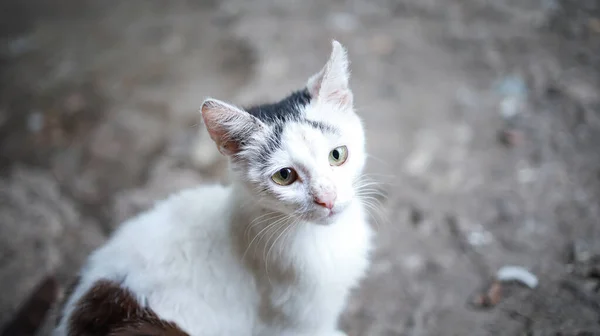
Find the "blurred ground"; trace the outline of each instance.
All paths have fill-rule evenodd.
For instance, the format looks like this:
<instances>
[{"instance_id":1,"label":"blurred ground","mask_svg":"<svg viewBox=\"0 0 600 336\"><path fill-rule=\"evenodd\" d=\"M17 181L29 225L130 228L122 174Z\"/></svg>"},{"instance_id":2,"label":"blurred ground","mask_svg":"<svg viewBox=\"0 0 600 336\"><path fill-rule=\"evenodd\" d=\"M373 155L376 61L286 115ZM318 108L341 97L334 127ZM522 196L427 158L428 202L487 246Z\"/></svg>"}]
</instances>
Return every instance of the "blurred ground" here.
<instances>
[{"instance_id":1,"label":"blurred ground","mask_svg":"<svg viewBox=\"0 0 600 336\"><path fill-rule=\"evenodd\" d=\"M299 87L325 63L334 36L349 48L357 106L367 125L371 159L368 170L388 196L377 219L380 235L372 273L354 296L340 324L351 335L600 335L600 0L443 0L253 1L231 0L177 1L7 0L0 2L0 287L0 327L9 321L39 282L50 273L63 289L89 251L99 245L119 222L173 191L204 181L224 180L223 161L199 129L199 106L206 95L243 104L276 99ZM499 305L481 310L469 304L503 265L522 265L538 276L541 284L534 290L506 284Z\"/></svg>"}]
</instances>

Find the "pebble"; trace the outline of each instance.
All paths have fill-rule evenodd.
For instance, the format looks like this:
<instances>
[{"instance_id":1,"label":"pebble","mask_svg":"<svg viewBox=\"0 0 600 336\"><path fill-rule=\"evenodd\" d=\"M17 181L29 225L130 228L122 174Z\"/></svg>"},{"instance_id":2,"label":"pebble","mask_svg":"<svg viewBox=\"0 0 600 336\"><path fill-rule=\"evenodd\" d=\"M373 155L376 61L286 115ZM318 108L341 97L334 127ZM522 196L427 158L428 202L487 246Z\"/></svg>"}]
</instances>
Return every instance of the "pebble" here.
<instances>
[{"instance_id":1,"label":"pebble","mask_svg":"<svg viewBox=\"0 0 600 336\"><path fill-rule=\"evenodd\" d=\"M474 297L471 303L474 307L479 308L488 308L492 307L496 305L501 301L502 297L502 284L498 281L493 281L489 287L486 292L478 294Z\"/></svg>"},{"instance_id":2,"label":"pebble","mask_svg":"<svg viewBox=\"0 0 600 336\"><path fill-rule=\"evenodd\" d=\"M504 266L497 271L496 278L489 286L485 292L476 294L471 301L471 305L478 309L489 308L498 304L502 300L503 290L503 283L506 282L516 281L525 285L532 289L537 287L539 281L537 277L526 269L520 266Z\"/></svg>"},{"instance_id":3,"label":"pebble","mask_svg":"<svg viewBox=\"0 0 600 336\"><path fill-rule=\"evenodd\" d=\"M520 131L515 129L511 129L507 128L508 129L502 129L499 133L498 137L500 142L507 147L512 148L510 147L515 147L519 146L523 143L524 137L523 133Z\"/></svg>"},{"instance_id":4,"label":"pebble","mask_svg":"<svg viewBox=\"0 0 600 336\"><path fill-rule=\"evenodd\" d=\"M491 234L486 231L480 230L478 231L473 231L468 233L466 238L470 245L475 246L483 246L489 244L492 240Z\"/></svg>"},{"instance_id":5,"label":"pebble","mask_svg":"<svg viewBox=\"0 0 600 336\"><path fill-rule=\"evenodd\" d=\"M502 96L502 100L500 104L500 112L503 118L507 120L513 119L517 115L520 113L524 106L527 95L527 86L523 78L517 75L507 76L496 83L496 90L499 95Z\"/></svg>"},{"instance_id":6,"label":"pebble","mask_svg":"<svg viewBox=\"0 0 600 336\"><path fill-rule=\"evenodd\" d=\"M508 120L513 118L520 113L522 106L522 101L520 97L508 96L503 99L500 105L500 112L503 118Z\"/></svg>"},{"instance_id":7,"label":"pebble","mask_svg":"<svg viewBox=\"0 0 600 336\"><path fill-rule=\"evenodd\" d=\"M519 266L504 266L498 270L496 277L499 281L507 282L510 281L516 281L521 283L527 286L532 289L538 286L539 281L537 277L532 273L523 267Z\"/></svg>"}]
</instances>

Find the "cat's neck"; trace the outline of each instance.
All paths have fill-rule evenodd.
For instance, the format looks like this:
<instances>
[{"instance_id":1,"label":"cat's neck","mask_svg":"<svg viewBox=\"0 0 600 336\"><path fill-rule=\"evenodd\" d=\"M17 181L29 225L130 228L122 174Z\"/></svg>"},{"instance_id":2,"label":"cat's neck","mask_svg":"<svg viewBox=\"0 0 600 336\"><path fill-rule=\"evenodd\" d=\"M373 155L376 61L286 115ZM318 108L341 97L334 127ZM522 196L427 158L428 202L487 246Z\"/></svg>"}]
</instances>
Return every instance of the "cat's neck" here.
<instances>
[{"instance_id":1,"label":"cat's neck","mask_svg":"<svg viewBox=\"0 0 600 336\"><path fill-rule=\"evenodd\" d=\"M258 200L255 194L242 183L234 180L231 186L231 197L230 201L232 226L238 229L244 229L245 235L251 237L260 233L263 229L268 230L266 227L278 221L283 225L285 220L289 221L293 219L283 212L267 208Z\"/></svg>"}]
</instances>

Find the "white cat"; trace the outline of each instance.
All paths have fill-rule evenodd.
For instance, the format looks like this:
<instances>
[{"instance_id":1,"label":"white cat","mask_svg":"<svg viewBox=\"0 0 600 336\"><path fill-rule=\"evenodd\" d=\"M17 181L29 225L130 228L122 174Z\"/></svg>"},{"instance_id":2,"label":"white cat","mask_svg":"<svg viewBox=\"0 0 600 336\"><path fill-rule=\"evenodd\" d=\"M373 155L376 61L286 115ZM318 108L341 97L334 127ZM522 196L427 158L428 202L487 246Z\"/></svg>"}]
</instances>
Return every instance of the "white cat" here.
<instances>
[{"instance_id":1,"label":"white cat","mask_svg":"<svg viewBox=\"0 0 600 336\"><path fill-rule=\"evenodd\" d=\"M326 67L309 79L306 87L277 103L242 109L214 99L207 99L202 106L202 116L208 131L221 153L229 157L232 176L232 186L203 186L180 192L159 203L152 209L124 223L106 244L94 252L80 273L79 281L65 303L61 318L55 332L55 336L78 335L257 335L322 336L345 335L336 327L351 287L356 286L368 267L372 234L360 196L360 183L366 156L363 126L353 107L346 52L340 43L332 41L333 50Z\"/></svg>"}]
</instances>

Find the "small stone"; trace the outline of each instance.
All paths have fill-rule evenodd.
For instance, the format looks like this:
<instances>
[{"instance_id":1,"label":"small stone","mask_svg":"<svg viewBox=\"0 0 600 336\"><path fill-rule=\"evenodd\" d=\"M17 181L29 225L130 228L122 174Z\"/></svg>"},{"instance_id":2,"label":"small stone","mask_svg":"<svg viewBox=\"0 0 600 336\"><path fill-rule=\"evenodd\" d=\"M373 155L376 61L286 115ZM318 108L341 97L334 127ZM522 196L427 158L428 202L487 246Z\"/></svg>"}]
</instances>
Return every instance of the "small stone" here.
<instances>
[{"instance_id":1,"label":"small stone","mask_svg":"<svg viewBox=\"0 0 600 336\"><path fill-rule=\"evenodd\" d=\"M511 120L517 116L523 109L527 95L527 85L521 76L507 76L500 80L496 85L496 90L502 98L500 105L500 113L505 120Z\"/></svg>"},{"instance_id":2,"label":"small stone","mask_svg":"<svg viewBox=\"0 0 600 336\"><path fill-rule=\"evenodd\" d=\"M509 266L504 266L497 271L496 278L497 280L503 282L508 282L515 281L527 286L532 289L538 286L539 281L537 277L533 273L521 266L517 266L507 265Z\"/></svg>"},{"instance_id":3,"label":"small stone","mask_svg":"<svg viewBox=\"0 0 600 336\"><path fill-rule=\"evenodd\" d=\"M477 308L484 308L489 307L489 301L487 300L487 296L484 294L476 294L471 302L472 305Z\"/></svg>"},{"instance_id":4,"label":"small stone","mask_svg":"<svg viewBox=\"0 0 600 336\"><path fill-rule=\"evenodd\" d=\"M489 244L492 240L491 234L486 231L480 230L478 231L473 231L468 233L467 236L467 240L471 246L481 246Z\"/></svg>"},{"instance_id":5,"label":"small stone","mask_svg":"<svg viewBox=\"0 0 600 336\"><path fill-rule=\"evenodd\" d=\"M513 119L517 115L521 112L522 106L523 105L521 99L513 96L510 96L503 99L500 105L500 112L502 117L507 120Z\"/></svg>"},{"instance_id":6,"label":"small stone","mask_svg":"<svg viewBox=\"0 0 600 336\"><path fill-rule=\"evenodd\" d=\"M502 284L498 281L493 281L490 285L485 292L476 294L470 302L472 306L479 309L490 308L497 305L501 301L502 297Z\"/></svg>"},{"instance_id":7,"label":"small stone","mask_svg":"<svg viewBox=\"0 0 600 336\"><path fill-rule=\"evenodd\" d=\"M498 139L502 144L509 148L516 147L522 144L523 142L524 136L522 132L518 130L514 129L504 129L499 132Z\"/></svg>"},{"instance_id":8,"label":"small stone","mask_svg":"<svg viewBox=\"0 0 600 336\"><path fill-rule=\"evenodd\" d=\"M488 290L487 295L489 299L490 304L493 306L497 305L501 300L502 296L502 284L499 282L495 281L495 283L494 281Z\"/></svg>"}]
</instances>

